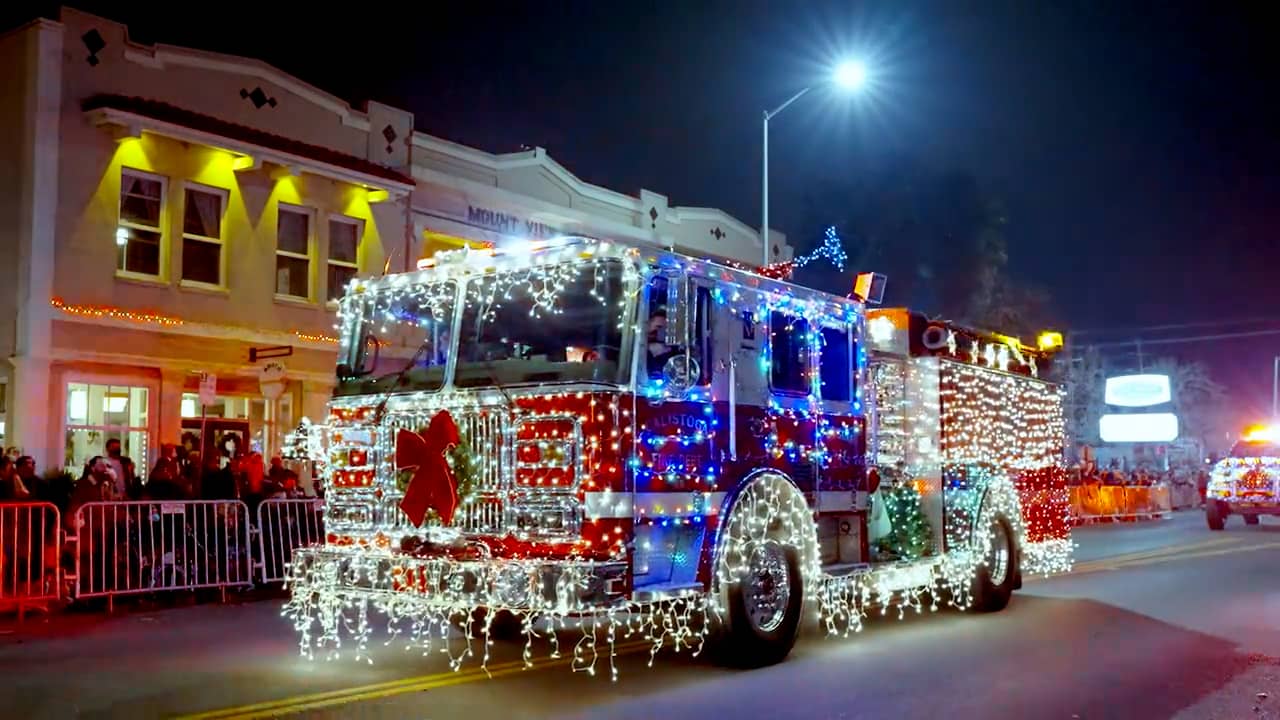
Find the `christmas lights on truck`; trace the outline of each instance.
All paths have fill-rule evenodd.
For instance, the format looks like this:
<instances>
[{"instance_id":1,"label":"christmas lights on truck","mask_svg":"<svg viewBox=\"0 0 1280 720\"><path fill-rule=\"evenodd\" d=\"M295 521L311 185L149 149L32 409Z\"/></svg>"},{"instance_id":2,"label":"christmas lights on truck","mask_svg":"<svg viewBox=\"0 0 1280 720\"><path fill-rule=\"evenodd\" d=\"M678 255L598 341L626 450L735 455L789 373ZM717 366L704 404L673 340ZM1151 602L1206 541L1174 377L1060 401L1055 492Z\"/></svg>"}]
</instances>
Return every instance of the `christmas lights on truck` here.
<instances>
[{"instance_id":1,"label":"christmas lights on truck","mask_svg":"<svg viewBox=\"0 0 1280 720\"><path fill-rule=\"evenodd\" d=\"M719 648L731 662L758 666L785 659L807 619L834 635L857 631L867 610L920 611L946 603L982 611L1001 610L1026 575L1066 569L1072 556L1061 455L1064 431L1060 390L1043 378L1053 351L898 310L867 310L867 289L844 298L791 285L777 269L756 272L679 254L584 238L566 238L505 251L465 250L439 254L413 272L354 282L341 302L338 383L320 443L326 483L325 544L295 552L286 613L295 620L305 652L364 649L375 627L390 627L411 643L448 653L455 666L474 656L485 663L493 637L556 640L556 632L582 633L574 648L574 667L591 671L620 643L641 638L657 650Z\"/></svg>"}]
</instances>

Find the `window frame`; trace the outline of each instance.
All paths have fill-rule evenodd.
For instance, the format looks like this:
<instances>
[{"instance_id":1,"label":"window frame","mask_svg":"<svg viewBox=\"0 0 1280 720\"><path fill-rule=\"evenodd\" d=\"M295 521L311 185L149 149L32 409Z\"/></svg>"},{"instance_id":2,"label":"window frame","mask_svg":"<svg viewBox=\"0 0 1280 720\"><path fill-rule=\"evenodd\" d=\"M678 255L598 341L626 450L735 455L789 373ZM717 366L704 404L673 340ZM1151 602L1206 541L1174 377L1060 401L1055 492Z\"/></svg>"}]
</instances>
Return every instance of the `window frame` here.
<instances>
[{"instance_id":1,"label":"window frame","mask_svg":"<svg viewBox=\"0 0 1280 720\"><path fill-rule=\"evenodd\" d=\"M825 337L817 353L818 361L819 398L826 404L850 405L855 399L857 391L856 360L854 356L856 349L856 343L854 339L854 327L851 323L829 320L824 320L817 325L820 336L827 331L834 331L844 334L846 372L847 376L847 397L840 398L834 397L827 397L823 392L824 384L822 374L825 364L825 349L827 345Z\"/></svg>"},{"instance_id":2,"label":"window frame","mask_svg":"<svg viewBox=\"0 0 1280 720\"><path fill-rule=\"evenodd\" d=\"M275 299L287 302L304 303L314 303L316 286L315 278L316 234L315 222L317 213L312 208L281 202L277 204L277 217L273 263L273 292ZM280 249L280 215L287 212L302 215L307 219L307 251L306 255ZM278 274L279 270L278 261L280 257L307 260L307 295L300 296L279 292Z\"/></svg>"},{"instance_id":3,"label":"window frame","mask_svg":"<svg viewBox=\"0 0 1280 720\"><path fill-rule=\"evenodd\" d=\"M118 258L113 264L116 277L156 282L164 282L167 277L167 239L169 234L165 232L169 196L168 177L129 166L121 166L119 172L119 188L117 194L117 221L115 227L116 234L121 227L158 234L159 238L157 272L152 274L121 268ZM160 187L159 210L156 227L125 219L123 215L123 204L125 193L125 178L130 176L143 180L158 182ZM115 252L119 252L118 240L113 233L112 241ZM128 253L126 245L126 259Z\"/></svg>"},{"instance_id":4,"label":"window frame","mask_svg":"<svg viewBox=\"0 0 1280 720\"><path fill-rule=\"evenodd\" d=\"M360 252L363 241L365 226L365 221L351 216L337 213L327 215L326 234L327 244L325 262L325 304L336 309L339 298L329 298L332 288L328 287L329 268L335 266L354 270L354 276L358 276L360 272ZM332 225L335 223L350 225L355 227L356 250L356 258L354 262L333 259L333 240Z\"/></svg>"},{"instance_id":5,"label":"window frame","mask_svg":"<svg viewBox=\"0 0 1280 720\"><path fill-rule=\"evenodd\" d=\"M136 377L124 377L92 373L69 373L61 379L60 398L62 423L61 444L64 458L67 448L67 434L76 431L100 431L105 435L113 431L126 433L135 432L141 434L145 446L142 457L130 456L141 472L150 467L155 450L153 425L158 422L159 402L159 386L156 382ZM146 411L147 425L141 426L80 423L73 422L70 411L71 385L122 387L132 389L143 389L147 391Z\"/></svg>"},{"instance_id":6,"label":"window frame","mask_svg":"<svg viewBox=\"0 0 1280 720\"><path fill-rule=\"evenodd\" d=\"M178 271L181 286L221 290L228 289L228 263L225 224L229 201L229 190L196 182L183 182L182 228L181 232L183 261L185 258L185 246L187 240L219 245L219 283L211 284L202 281L190 280L185 277L180 262ZM214 238L186 231L186 216L189 191L200 192L220 197L219 232L220 237Z\"/></svg>"},{"instance_id":7,"label":"window frame","mask_svg":"<svg viewBox=\"0 0 1280 720\"><path fill-rule=\"evenodd\" d=\"M787 397L809 397L813 392L812 379L809 375L814 369L813 350L807 341L799 346L805 349L805 356L802 362L802 378L805 382L805 386L801 389L781 388L777 387L774 380L777 354L774 333L774 317L790 318L794 321L802 321L806 323L806 329L811 331L813 324L811 319L802 315L775 309L769 311L766 323L766 329L769 345L769 356L770 360L767 380L769 391L772 395Z\"/></svg>"}]
</instances>

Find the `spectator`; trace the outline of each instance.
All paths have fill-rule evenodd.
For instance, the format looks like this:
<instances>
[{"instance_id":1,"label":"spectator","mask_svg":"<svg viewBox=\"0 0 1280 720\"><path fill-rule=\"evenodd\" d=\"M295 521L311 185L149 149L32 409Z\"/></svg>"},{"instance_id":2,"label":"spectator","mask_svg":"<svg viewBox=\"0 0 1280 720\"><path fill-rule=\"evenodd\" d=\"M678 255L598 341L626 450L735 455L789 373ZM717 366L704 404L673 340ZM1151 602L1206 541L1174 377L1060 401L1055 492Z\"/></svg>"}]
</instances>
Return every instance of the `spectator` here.
<instances>
[{"instance_id":1,"label":"spectator","mask_svg":"<svg viewBox=\"0 0 1280 720\"><path fill-rule=\"evenodd\" d=\"M161 454L150 473L145 491L146 496L150 499L165 500L177 500L182 499L187 495L182 483L182 473L177 460L177 447L171 444L164 444L161 448Z\"/></svg>"},{"instance_id":2,"label":"spectator","mask_svg":"<svg viewBox=\"0 0 1280 720\"><path fill-rule=\"evenodd\" d=\"M30 494L20 478L17 471L8 455L0 457L0 501L8 501L25 500L30 498Z\"/></svg>"},{"instance_id":3,"label":"spectator","mask_svg":"<svg viewBox=\"0 0 1280 720\"><path fill-rule=\"evenodd\" d=\"M76 530L75 521L79 508L88 503L113 500L115 484L114 470L105 457L95 456L86 463L82 476L76 483L65 520L70 530Z\"/></svg>"},{"instance_id":4,"label":"spectator","mask_svg":"<svg viewBox=\"0 0 1280 720\"><path fill-rule=\"evenodd\" d=\"M113 495L115 499L125 500L136 490L136 467L131 459L122 455L121 441L115 437L106 441L107 461L114 471L115 477L114 481L115 487Z\"/></svg>"},{"instance_id":5,"label":"spectator","mask_svg":"<svg viewBox=\"0 0 1280 720\"><path fill-rule=\"evenodd\" d=\"M16 469L18 477L28 493L33 497L43 497L44 493L43 494L40 480L36 474L36 468L34 459L30 456L24 455L18 458L16 462Z\"/></svg>"}]
</instances>

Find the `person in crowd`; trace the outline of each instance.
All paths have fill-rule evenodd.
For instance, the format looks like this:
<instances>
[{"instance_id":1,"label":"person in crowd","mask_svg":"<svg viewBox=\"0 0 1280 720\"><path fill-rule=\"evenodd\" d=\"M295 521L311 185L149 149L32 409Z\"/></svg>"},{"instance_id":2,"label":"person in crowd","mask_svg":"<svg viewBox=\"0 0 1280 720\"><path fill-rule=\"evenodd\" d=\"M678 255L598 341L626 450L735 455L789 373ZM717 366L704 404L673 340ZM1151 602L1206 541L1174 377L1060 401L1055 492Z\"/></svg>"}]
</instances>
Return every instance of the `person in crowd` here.
<instances>
[{"instance_id":1,"label":"person in crowd","mask_svg":"<svg viewBox=\"0 0 1280 720\"><path fill-rule=\"evenodd\" d=\"M232 469L229 465L224 467L221 462L222 457L215 454L209 456L206 460L203 473L200 478L201 490L201 498L208 500L223 500L236 499L238 495L238 489Z\"/></svg>"},{"instance_id":2,"label":"person in crowd","mask_svg":"<svg viewBox=\"0 0 1280 720\"><path fill-rule=\"evenodd\" d=\"M144 490L144 494L148 499L165 500L178 500L188 496L182 482L182 473L177 460L177 446L167 443L161 446L161 454L149 475L147 484Z\"/></svg>"},{"instance_id":3,"label":"person in crowd","mask_svg":"<svg viewBox=\"0 0 1280 720\"><path fill-rule=\"evenodd\" d=\"M79 508L88 503L113 500L116 483L114 470L106 458L96 455L86 463L81 477L76 483L65 519L65 523L72 532L76 530L75 521Z\"/></svg>"},{"instance_id":4,"label":"person in crowd","mask_svg":"<svg viewBox=\"0 0 1280 720\"><path fill-rule=\"evenodd\" d=\"M136 474L136 467L131 459L122 455L121 441L117 438L112 438L107 440L105 449L107 453L106 460L114 471L115 477L115 489L113 495L116 499L124 500L135 492Z\"/></svg>"},{"instance_id":5,"label":"person in crowd","mask_svg":"<svg viewBox=\"0 0 1280 720\"><path fill-rule=\"evenodd\" d=\"M22 483L33 498L42 497L45 495L40 479L36 474L36 467L34 459L28 455L22 455L17 460L15 464L17 474Z\"/></svg>"},{"instance_id":6,"label":"person in crowd","mask_svg":"<svg viewBox=\"0 0 1280 720\"><path fill-rule=\"evenodd\" d=\"M30 498L30 493L23 483L10 457L7 455L0 457L0 501L15 501L26 500Z\"/></svg>"},{"instance_id":7,"label":"person in crowd","mask_svg":"<svg viewBox=\"0 0 1280 720\"><path fill-rule=\"evenodd\" d=\"M201 481L202 467L201 453L197 451L189 451L182 466L181 478L180 480L186 497L193 498L203 498Z\"/></svg>"}]
</instances>

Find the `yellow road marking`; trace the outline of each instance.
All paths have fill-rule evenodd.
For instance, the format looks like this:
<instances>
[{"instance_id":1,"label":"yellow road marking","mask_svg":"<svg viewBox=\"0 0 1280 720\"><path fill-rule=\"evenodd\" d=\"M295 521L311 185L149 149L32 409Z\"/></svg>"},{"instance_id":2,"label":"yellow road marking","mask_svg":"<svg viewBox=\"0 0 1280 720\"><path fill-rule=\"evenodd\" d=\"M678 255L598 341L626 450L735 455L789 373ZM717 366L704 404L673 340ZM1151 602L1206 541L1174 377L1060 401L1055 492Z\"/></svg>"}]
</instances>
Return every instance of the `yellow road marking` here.
<instances>
[{"instance_id":1,"label":"yellow road marking","mask_svg":"<svg viewBox=\"0 0 1280 720\"><path fill-rule=\"evenodd\" d=\"M450 671L287 698L271 701L180 716L177 720L249 720L287 715L355 702L382 698L462 684L492 677L496 678L528 671L571 664L575 658L570 654L554 659L535 661L531 667L521 660L492 664L485 668L474 667L468 670ZM653 643L645 641L618 644L614 649L614 654L620 656L651 648ZM600 661L608 661L607 648L602 648Z\"/></svg>"},{"instance_id":2,"label":"yellow road marking","mask_svg":"<svg viewBox=\"0 0 1280 720\"><path fill-rule=\"evenodd\" d=\"M1108 567L1117 563L1121 563L1183 553L1191 550L1202 549L1237 542L1243 538L1234 537L1220 537L1179 545L1175 545L1095 559L1078 563L1073 566L1073 571L1087 571L1096 567Z\"/></svg>"},{"instance_id":3,"label":"yellow road marking","mask_svg":"<svg viewBox=\"0 0 1280 720\"><path fill-rule=\"evenodd\" d=\"M1115 568L1120 569L1128 567L1169 562L1186 559L1194 559L1255 551L1265 549L1280 548L1280 542L1273 541L1246 546L1239 546L1217 549L1209 549L1177 556L1170 556L1154 558L1138 561L1117 564Z\"/></svg>"},{"instance_id":4,"label":"yellow road marking","mask_svg":"<svg viewBox=\"0 0 1280 720\"><path fill-rule=\"evenodd\" d=\"M1079 570L1079 572L1084 573L1123 569L1190 559L1194 559L1240 553L1273 548L1280 548L1280 542L1269 542L1246 546L1233 545L1229 547L1222 547L1218 548L1206 547L1196 551L1173 554L1169 553L1148 557L1124 560L1102 564ZM1078 571L1073 569L1073 573Z\"/></svg>"}]
</instances>

